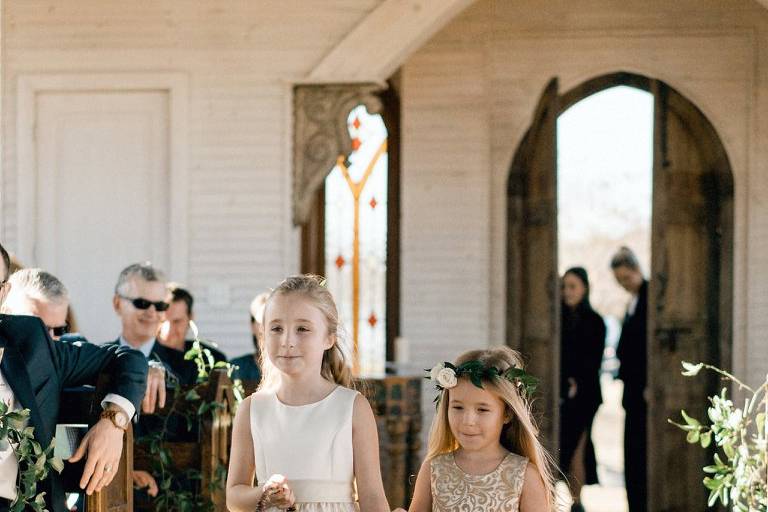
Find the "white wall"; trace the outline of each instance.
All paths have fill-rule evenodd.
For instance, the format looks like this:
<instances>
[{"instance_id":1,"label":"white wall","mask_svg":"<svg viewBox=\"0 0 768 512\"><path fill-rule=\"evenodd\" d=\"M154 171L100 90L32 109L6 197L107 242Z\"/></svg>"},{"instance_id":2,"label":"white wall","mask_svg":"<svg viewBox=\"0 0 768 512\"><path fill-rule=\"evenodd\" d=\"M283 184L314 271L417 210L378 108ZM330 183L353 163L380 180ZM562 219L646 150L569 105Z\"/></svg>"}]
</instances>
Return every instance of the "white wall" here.
<instances>
[{"instance_id":1,"label":"white wall","mask_svg":"<svg viewBox=\"0 0 768 512\"><path fill-rule=\"evenodd\" d=\"M30 227L16 225L17 196L16 140L16 88L20 75L46 73L181 72L189 78L188 127L188 285L198 301L197 314L203 335L219 341L231 357L251 350L247 307L252 297L299 267L296 235L290 222L290 84L306 75L380 0L238 0L195 2L180 0L126 2L115 0L2 0L3 61L2 220L0 224L0 239L12 251L17 244L19 230ZM212 291L225 299L219 306L210 305Z\"/></svg>"}]
</instances>

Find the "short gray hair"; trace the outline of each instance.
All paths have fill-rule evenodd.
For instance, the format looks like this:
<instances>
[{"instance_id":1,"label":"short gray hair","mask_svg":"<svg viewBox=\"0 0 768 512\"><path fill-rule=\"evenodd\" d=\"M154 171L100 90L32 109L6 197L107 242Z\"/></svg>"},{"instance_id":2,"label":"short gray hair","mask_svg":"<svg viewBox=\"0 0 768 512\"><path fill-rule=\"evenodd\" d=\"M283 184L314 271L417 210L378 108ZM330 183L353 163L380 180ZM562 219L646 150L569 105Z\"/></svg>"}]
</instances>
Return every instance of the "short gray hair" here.
<instances>
[{"instance_id":1,"label":"short gray hair","mask_svg":"<svg viewBox=\"0 0 768 512\"><path fill-rule=\"evenodd\" d=\"M640 270L640 264L634 252L629 248L623 245L613 256L610 265L612 270L621 267L625 267L632 270Z\"/></svg>"},{"instance_id":2,"label":"short gray hair","mask_svg":"<svg viewBox=\"0 0 768 512\"><path fill-rule=\"evenodd\" d=\"M58 278L46 271L39 268L29 268L18 270L10 276L8 280L11 284L10 295L20 293L30 299L41 300L56 303L68 302L69 298L68 292L65 286Z\"/></svg>"},{"instance_id":3,"label":"short gray hair","mask_svg":"<svg viewBox=\"0 0 768 512\"><path fill-rule=\"evenodd\" d=\"M165 283L165 277L163 272L153 266L151 262L145 262L141 263L135 263L128 266L121 271L115 289L115 294L123 294L130 279L137 277L149 282L160 282Z\"/></svg>"}]
</instances>

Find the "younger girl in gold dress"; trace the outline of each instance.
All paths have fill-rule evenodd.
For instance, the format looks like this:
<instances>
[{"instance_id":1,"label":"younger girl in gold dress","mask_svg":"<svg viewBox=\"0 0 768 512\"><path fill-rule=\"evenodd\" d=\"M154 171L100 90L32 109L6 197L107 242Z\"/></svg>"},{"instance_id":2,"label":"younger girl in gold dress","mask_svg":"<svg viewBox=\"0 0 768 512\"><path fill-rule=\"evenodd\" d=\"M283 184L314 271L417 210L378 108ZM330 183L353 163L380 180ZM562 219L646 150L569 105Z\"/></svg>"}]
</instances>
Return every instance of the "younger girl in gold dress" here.
<instances>
[{"instance_id":1,"label":"younger girl in gold dress","mask_svg":"<svg viewBox=\"0 0 768 512\"><path fill-rule=\"evenodd\" d=\"M549 457L537 437L538 431L531 414L529 399L536 381L523 370L520 354L507 347L468 351L452 363L437 364L429 374L439 391L437 412L431 428L427 457L419 472L409 512L546 512L553 509L553 483Z\"/></svg>"}]
</instances>

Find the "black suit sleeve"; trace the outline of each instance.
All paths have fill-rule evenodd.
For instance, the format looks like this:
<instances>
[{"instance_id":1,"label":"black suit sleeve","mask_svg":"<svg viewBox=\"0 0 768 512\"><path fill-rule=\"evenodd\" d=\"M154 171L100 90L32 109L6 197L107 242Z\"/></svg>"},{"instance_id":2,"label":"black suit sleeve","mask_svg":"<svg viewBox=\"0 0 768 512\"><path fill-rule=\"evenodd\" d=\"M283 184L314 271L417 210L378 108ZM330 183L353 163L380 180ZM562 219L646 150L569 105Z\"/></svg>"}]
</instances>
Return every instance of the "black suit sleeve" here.
<instances>
[{"instance_id":1,"label":"black suit sleeve","mask_svg":"<svg viewBox=\"0 0 768 512\"><path fill-rule=\"evenodd\" d=\"M83 341L61 341L50 343L57 362L63 387L73 387L88 384L95 384L100 374L106 372L113 376L106 392L118 394L130 401L138 412L145 391L148 367L145 359L142 353L129 347L116 345L99 346Z\"/></svg>"},{"instance_id":2,"label":"black suit sleeve","mask_svg":"<svg viewBox=\"0 0 768 512\"><path fill-rule=\"evenodd\" d=\"M590 331L591 338L588 341L588 353L586 358L587 364L585 370L588 376L599 375L605 346L606 328L604 321L598 314L594 314Z\"/></svg>"}]
</instances>

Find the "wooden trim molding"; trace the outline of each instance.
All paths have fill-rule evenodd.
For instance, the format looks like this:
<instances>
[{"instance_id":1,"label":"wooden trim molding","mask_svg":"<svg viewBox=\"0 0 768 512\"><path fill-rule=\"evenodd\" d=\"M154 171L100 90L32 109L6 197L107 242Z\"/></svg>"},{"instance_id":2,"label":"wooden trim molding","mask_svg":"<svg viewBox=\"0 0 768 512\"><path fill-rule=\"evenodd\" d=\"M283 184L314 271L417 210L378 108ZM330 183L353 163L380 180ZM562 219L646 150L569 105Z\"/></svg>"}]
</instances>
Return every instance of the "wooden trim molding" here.
<instances>
[{"instance_id":1,"label":"wooden trim molding","mask_svg":"<svg viewBox=\"0 0 768 512\"><path fill-rule=\"evenodd\" d=\"M352 150L352 142L348 132L347 119L350 111L357 105L364 104L369 113L382 113L382 103L378 93L382 90L382 86L375 84L329 84L325 85L298 85L294 87L294 102L293 107L294 121L293 174L293 225L300 226L306 224L309 218L318 188L322 185L327 174L334 166L339 155L348 155Z\"/></svg>"},{"instance_id":2,"label":"wooden trim molding","mask_svg":"<svg viewBox=\"0 0 768 512\"><path fill-rule=\"evenodd\" d=\"M313 83L336 82L341 81L359 83L369 82L384 83L409 57L426 43L430 38L477 0L383 0L379 5L350 31L322 60L308 75L306 79Z\"/></svg>"}]
</instances>

